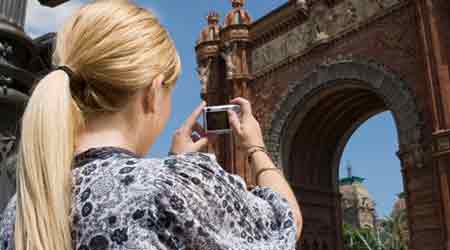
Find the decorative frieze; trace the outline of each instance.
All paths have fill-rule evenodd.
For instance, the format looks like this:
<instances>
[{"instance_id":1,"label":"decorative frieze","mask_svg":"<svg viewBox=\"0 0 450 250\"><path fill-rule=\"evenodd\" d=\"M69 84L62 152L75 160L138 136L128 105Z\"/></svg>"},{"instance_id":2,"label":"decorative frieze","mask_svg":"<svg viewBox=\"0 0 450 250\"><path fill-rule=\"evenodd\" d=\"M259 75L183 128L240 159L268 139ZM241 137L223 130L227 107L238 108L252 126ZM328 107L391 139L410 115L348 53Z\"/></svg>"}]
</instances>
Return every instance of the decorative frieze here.
<instances>
[{"instance_id":1,"label":"decorative frieze","mask_svg":"<svg viewBox=\"0 0 450 250\"><path fill-rule=\"evenodd\" d=\"M196 46L196 50L198 59L200 61L202 61L209 58L218 56L220 43L219 41L209 41L201 43L200 44Z\"/></svg>"},{"instance_id":2,"label":"decorative frieze","mask_svg":"<svg viewBox=\"0 0 450 250\"><path fill-rule=\"evenodd\" d=\"M330 9L325 4L319 3L312 6L309 17L306 21L288 32L253 50L252 57L252 69L254 74L279 63L290 57L301 54L316 44L330 41L335 36L339 33L358 23L362 22L373 16L383 9L388 8L398 3L400 0L345 0ZM391 41L395 47L395 42L397 38L387 39Z\"/></svg>"}]
</instances>

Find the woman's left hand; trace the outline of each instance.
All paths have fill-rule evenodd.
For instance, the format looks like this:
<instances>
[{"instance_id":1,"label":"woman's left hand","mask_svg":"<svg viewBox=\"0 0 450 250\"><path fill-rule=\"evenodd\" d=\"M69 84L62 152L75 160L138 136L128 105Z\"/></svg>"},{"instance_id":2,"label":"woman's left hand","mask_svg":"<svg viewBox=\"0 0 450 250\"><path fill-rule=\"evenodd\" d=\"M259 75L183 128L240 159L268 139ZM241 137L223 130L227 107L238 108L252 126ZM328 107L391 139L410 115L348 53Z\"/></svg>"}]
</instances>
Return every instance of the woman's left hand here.
<instances>
[{"instance_id":1,"label":"woman's left hand","mask_svg":"<svg viewBox=\"0 0 450 250\"><path fill-rule=\"evenodd\" d=\"M191 152L197 152L199 151L208 144L208 138L204 134L202 127L196 122L202 113L206 103L202 102L194 111L180 128L176 130L173 136L172 140L172 144L170 152L173 154L179 154ZM198 132L196 133L203 137L197 140L193 140L193 132Z\"/></svg>"}]
</instances>

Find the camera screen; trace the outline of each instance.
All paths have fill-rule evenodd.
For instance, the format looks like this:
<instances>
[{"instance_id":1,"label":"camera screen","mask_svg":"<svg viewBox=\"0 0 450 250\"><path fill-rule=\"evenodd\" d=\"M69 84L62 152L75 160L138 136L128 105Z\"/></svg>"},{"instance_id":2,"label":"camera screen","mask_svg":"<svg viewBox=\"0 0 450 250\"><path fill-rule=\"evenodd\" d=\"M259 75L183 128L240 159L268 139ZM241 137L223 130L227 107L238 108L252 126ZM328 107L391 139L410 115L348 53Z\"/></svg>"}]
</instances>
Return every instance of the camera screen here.
<instances>
[{"instance_id":1,"label":"camera screen","mask_svg":"<svg viewBox=\"0 0 450 250\"><path fill-rule=\"evenodd\" d=\"M226 111L222 111L218 112L208 112L206 113L207 125L207 130L226 130L230 128L229 125L228 115Z\"/></svg>"}]
</instances>

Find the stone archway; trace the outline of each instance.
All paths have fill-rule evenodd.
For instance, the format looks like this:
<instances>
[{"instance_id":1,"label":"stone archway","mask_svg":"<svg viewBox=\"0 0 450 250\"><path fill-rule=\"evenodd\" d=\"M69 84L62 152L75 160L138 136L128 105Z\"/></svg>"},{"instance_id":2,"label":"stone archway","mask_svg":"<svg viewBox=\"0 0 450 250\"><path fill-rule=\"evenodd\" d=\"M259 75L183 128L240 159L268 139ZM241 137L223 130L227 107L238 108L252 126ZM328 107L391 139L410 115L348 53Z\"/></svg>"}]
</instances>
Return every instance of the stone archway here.
<instances>
[{"instance_id":1,"label":"stone archway","mask_svg":"<svg viewBox=\"0 0 450 250\"><path fill-rule=\"evenodd\" d=\"M266 135L266 142L277 163L283 167L302 205L305 221L305 228L302 240L310 242L318 242L319 247L325 245L333 249L341 249L341 222L340 195L338 191L338 169L342 151L353 132L364 122L375 114L388 110L392 112L398 132L399 156L404 152L413 152L402 158L402 166L408 160L408 166L422 167L424 163L422 144L422 124L415 98L405 82L381 65L363 59L342 59L322 65L301 80L290 83L288 92L280 102L272 119L271 126ZM404 176L404 184L408 181Z\"/></svg>"}]
</instances>

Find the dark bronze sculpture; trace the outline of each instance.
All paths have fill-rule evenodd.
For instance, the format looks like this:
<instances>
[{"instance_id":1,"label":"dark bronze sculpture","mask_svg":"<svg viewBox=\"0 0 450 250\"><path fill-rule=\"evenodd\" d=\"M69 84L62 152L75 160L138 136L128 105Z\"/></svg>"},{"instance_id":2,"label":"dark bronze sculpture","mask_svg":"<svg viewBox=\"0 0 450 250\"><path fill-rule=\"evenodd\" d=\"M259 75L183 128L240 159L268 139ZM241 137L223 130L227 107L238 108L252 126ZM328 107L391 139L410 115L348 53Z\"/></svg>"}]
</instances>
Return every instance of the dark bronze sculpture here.
<instances>
[{"instance_id":1,"label":"dark bronze sculpture","mask_svg":"<svg viewBox=\"0 0 450 250\"><path fill-rule=\"evenodd\" d=\"M24 28L27 0L0 0L0 112L1 116L0 123L0 213L8 200L15 191L15 168L17 144L20 137L19 121L23 112L29 95L37 79L51 69L51 50L54 39L54 33L48 34L33 40L24 32ZM40 0L40 4L53 7L68 0Z\"/></svg>"}]
</instances>

